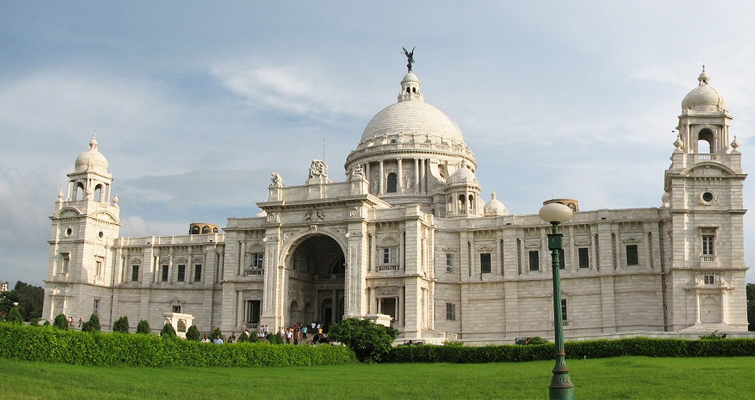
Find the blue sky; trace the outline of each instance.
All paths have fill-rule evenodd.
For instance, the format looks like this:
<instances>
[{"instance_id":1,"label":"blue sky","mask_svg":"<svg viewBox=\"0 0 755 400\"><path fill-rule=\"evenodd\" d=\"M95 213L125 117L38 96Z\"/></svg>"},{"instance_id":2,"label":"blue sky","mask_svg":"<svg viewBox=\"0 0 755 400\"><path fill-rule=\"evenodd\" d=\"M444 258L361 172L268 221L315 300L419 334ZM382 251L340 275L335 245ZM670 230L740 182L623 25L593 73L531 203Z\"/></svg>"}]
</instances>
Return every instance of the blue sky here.
<instances>
[{"instance_id":1,"label":"blue sky","mask_svg":"<svg viewBox=\"0 0 755 400\"><path fill-rule=\"evenodd\" d=\"M0 208L0 280L41 285L46 273L51 216L58 191L65 188L67 173L94 133L115 177L113 190L120 197L123 236L186 234L190 222L201 221L225 225L226 218L256 215L256 202L265 200L271 171L280 173L288 185L304 183L311 159L325 157L333 180L342 180L343 163L372 116L395 101L405 69L401 47L416 47L414 69L421 81L425 100L455 119L478 160L478 174L486 200L494 189L512 214L536 213L544 199L558 196L579 199L581 209L657 207L663 193L663 172L669 165L682 98L695 87L703 63L735 118L731 130L740 141L745 171L754 171L755 117L755 28L751 21L755 5L739 1L603 2L360 2L131 2L3 2L0 6ZM747 265L754 264L755 215L746 214ZM752 206L754 183L747 182L744 207Z\"/></svg>"}]
</instances>

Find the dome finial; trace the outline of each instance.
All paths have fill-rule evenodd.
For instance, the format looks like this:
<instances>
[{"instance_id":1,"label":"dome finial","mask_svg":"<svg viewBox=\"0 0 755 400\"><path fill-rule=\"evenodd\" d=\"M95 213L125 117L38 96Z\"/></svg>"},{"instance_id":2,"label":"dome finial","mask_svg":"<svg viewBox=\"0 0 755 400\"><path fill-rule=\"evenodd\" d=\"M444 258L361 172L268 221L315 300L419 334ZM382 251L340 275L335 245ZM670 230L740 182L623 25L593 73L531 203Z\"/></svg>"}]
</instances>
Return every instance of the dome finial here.
<instances>
[{"instance_id":1,"label":"dome finial","mask_svg":"<svg viewBox=\"0 0 755 400\"><path fill-rule=\"evenodd\" d=\"M699 84L700 85L708 85L709 83L709 77L705 70L705 66L703 63L702 67L702 71L698 78Z\"/></svg>"},{"instance_id":2,"label":"dome finial","mask_svg":"<svg viewBox=\"0 0 755 400\"><path fill-rule=\"evenodd\" d=\"M412 73L412 64L415 62L413 58L414 49L417 47L413 47L412 51L410 52L406 50L407 49L402 47L403 51L403 53L407 58L407 63L408 73Z\"/></svg>"},{"instance_id":3,"label":"dome finial","mask_svg":"<svg viewBox=\"0 0 755 400\"><path fill-rule=\"evenodd\" d=\"M98 143L96 139L96 134L97 133L93 134L93 137L89 144L90 145L90 149L97 149Z\"/></svg>"}]
</instances>

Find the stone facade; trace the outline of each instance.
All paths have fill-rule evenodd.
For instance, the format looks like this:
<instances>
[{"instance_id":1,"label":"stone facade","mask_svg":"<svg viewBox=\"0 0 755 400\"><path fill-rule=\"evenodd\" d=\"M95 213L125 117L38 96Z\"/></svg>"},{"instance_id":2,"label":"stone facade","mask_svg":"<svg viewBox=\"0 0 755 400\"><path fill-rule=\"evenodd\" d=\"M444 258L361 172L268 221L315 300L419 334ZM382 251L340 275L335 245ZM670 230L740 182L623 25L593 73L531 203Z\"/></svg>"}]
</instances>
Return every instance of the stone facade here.
<instances>
[{"instance_id":1,"label":"stone facade","mask_svg":"<svg viewBox=\"0 0 755 400\"><path fill-rule=\"evenodd\" d=\"M271 329L316 320L326 325L350 316L388 320L401 331L401 340L460 340L472 343L511 343L517 337L553 335L551 260L546 237L551 227L535 215L511 215L494 194L489 202L481 201L476 162L457 125L442 112L424 102L417 76L410 71L402 80L398 102L379 112L368 124L356 149L350 153L344 166L348 178L343 182L331 182L325 162L313 160L305 185L286 186L278 173L272 173L268 200L257 204L263 211L253 217L229 218L221 234L210 224L191 224L189 236L119 238L119 204L110 197L112 177L95 139L70 172L68 194L60 193L53 217L43 319L50 319L61 312L85 319L95 311L105 327L124 314L133 322L145 318L156 331L162 324L166 313L189 313L200 330L209 331L213 325L229 332L266 325ZM560 227L564 235L562 299L566 338L674 332L747 331L742 189L745 178L736 139L731 142L726 105L703 70L697 87L685 98L660 208L580 211L575 200L561 199L575 211L573 218Z\"/></svg>"}]
</instances>

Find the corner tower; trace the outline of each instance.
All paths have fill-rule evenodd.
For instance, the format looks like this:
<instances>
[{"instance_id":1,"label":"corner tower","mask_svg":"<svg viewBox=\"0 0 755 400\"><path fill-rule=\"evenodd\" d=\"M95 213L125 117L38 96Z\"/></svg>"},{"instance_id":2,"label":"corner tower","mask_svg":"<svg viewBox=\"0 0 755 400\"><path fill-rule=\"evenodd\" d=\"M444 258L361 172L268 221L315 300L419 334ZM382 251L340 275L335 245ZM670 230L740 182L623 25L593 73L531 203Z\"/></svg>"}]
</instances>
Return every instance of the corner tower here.
<instances>
[{"instance_id":1,"label":"corner tower","mask_svg":"<svg viewBox=\"0 0 755 400\"><path fill-rule=\"evenodd\" d=\"M54 213L51 217L52 227L47 276L45 282L45 304L43 310L43 319L51 320L58 314L63 313L67 316L87 320L92 313L99 313L110 305L111 297L111 287L116 261L111 250L114 240L118 237L120 225L118 197L111 198L113 176L108 171L108 162L98 149L98 141L94 137L89 144L89 148L76 159L74 169L68 173L68 186L66 194L59 192ZM101 323L109 326L109 318L101 318Z\"/></svg>"},{"instance_id":2,"label":"corner tower","mask_svg":"<svg viewBox=\"0 0 755 400\"><path fill-rule=\"evenodd\" d=\"M679 117L678 134L669 169L665 172L665 192L663 197L665 242L668 250L664 250L666 299L666 327L670 330L712 331L716 329L724 331L747 330L743 220L746 211L743 207L743 185L746 175L741 167L741 156L737 140L730 141L730 123L732 119L722 95L709 84L710 79L704 68L698 79L698 86L687 94L682 103L682 113Z\"/></svg>"}]
</instances>

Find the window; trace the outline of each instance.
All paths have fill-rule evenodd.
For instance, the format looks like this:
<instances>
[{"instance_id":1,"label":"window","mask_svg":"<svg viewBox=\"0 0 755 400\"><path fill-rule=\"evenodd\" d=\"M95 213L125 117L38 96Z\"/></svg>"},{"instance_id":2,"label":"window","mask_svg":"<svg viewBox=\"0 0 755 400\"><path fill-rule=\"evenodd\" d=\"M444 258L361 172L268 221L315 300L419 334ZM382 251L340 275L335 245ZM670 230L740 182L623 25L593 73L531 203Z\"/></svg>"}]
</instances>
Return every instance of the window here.
<instances>
[{"instance_id":1,"label":"window","mask_svg":"<svg viewBox=\"0 0 755 400\"><path fill-rule=\"evenodd\" d=\"M131 274L131 281L135 282L139 280L139 265L132 265Z\"/></svg>"},{"instance_id":2,"label":"window","mask_svg":"<svg viewBox=\"0 0 755 400\"><path fill-rule=\"evenodd\" d=\"M100 305L100 299L94 299L93 302L93 314L97 314L99 313Z\"/></svg>"},{"instance_id":3,"label":"window","mask_svg":"<svg viewBox=\"0 0 755 400\"><path fill-rule=\"evenodd\" d=\"M251 268L254 270L259 270L263 269L264 254L262 253L252 253L251 256Z\"/></svg>"},{"instance_id":4,"label":"window","mask_svg":"<svg viewBox=\"0 0 755 400\"><path fill-rule=\"evenodd\" d=\"M566 321L568 320L567 305L567 300L565 299L561 299L561 311L562 321Z\"/></svg>"},{"instance_id":5,"label":"window","mask_svg":"<svg viewBox=\"0 0 755 400\"><path fill-rule=\"evenodd\" d=\"M563 248L556 250L558 251L559 259L559 269L565 269L566 262Z\"/></svg>"},{"instance_id":6,"label":"window","mask_svg":"<svg viewBox=\"0 0 755 400\"><path fill-rule=\"evenodd\" d=\"M489 253L481 253L480 256L480 261L481 273L491 273L491 254Z\"/></svg>"},{"instance_id":7,"label":"window","mask_svg":"<svg viewBox=\"0 0 755 400\"><path fill-rule=\"evenodd\" d=\"M383 255L382 260L382 264L395 265L397 264L397 248L395 247L391 247L387 248L383 248L382 251Z\"/></svg>"},{"instance_id":8,"label":"window","mask_svg":"<svg viewBox=\"0 0 755 400\"><path fill-rule=\"evenodd\" d=\"M387 177L387 193L396 193L397 191L397 177L396 173L389 173Z\"/></svg>"},{"instance_id":9,"label":"window","mask_svg":"<svg viewBox=\"0 0 755 400\"><path fill-rule=\"evenodd\" d=\"M196 264L194 270L194 282L201 282L202 274L202 265L200 264Z\"/></svg>"},{"instance_id":10,"label":"window","mask_svg":"<svg viewBox=\"0 0 755 400\"><path fill-rule=\"evenodd\" d=\"M453 303L446 303L446 320L454 321L456 320L455 315L455 304Z\"/></svg>"},{"instance_id":11,"label":"window","mask_svg":"<svg viewBox=\"0 0 755 400\"><path fill-rule=\"evenodd\" d=\"M167 265L162 265L161 268L161 281L163 282L167 282L169 277L169 266Z\"/></svg>"},{"instance_id":12,"label":"window","mask_svg":"<svg viewBox=\"0 0 755 400\"><path fill-rule=\"evenodd\" d=\"M210 228L209 226L205 226L203 227L202 228L202 234L206 234L210 233Z\"/></svg>"},{"instance_id":13,"label":"window","mask_svg":"<svg viewBox=\"0 0 755 400\"><path fill-rule=\"evenodd\" d=\"M198 234L200 233L200 229L199 226L193 226L191 229L191 234Z\"/></svg>"},{"instance_id":14,"label":"window","mask_svg":"<svg viewBox=\"0 0 755 400\"><path fill-rule=\"evenodd\" d=\"M703 276L703 278L704 284L709 285L715 284L715 275L709 274L707 274Z\"/></svg>"},{"instance_id":15,"label":"window","mask_svg":"<svg viewBox=\"0 0 755 400\"><path fill-rule=\"evenodd\" d=\"M578 250L579 264L579 268L589 268L589 249L587 248L579 248Z\"/></svg>"},{"instance_id":16,"label":"window","mask_svg":"<svg viewBox=\"0 0 755 400\"><path fill-rule=\"evenodd\" d=\"M63 253L65 254L61 254L62 258L62 260L60 272L62 274L67 274L69 270L70 260L70 253Z\"/></svg>"},{"instance_id":17,"label":"window","mask_svg":"<svg viewBox=\"0 0 755 400\"><path fill-rule=\"evenodd\" d=\"M184 282L185 280L185 274L186 266L184 265L178 265L177 276L177 281L180 282Z\"/></svg>"},{"instance_id":18,"label":"window","mask_svg":"<svg viewBox=\"0 0 755 400\"><path fill-rule=\"evenodd\" d=\"M102 275L102 261L99 261L99 260L95 262L96 264L96 275L97 277L101 277Z\"/></svg>"},{"instance_id":19,"label":"window","mask_svg":"<svg viewBox=\"0 0 755 400\"><path fill-rule=\"evenodd\" d=\"M529 270L532 271L539 271L539 251L535 250L533 250L528 252L529 258Z\"/></svg>"},{"instance_id":20,"label":"window","mask_svg":"<svg viewBox=\"0 0 755 400\"><path fill-rule=\"evenodd\" d=\"M715 256L714 249L715 236L711 234L702 234L702 254L705 256Z\"/></svg>"},{"instance_id":21,"label":"window","mask_svg":"<svg viewBox=\"0 0 755 400\"><path fill-rule=\"evenodd\" d=\"M446 259L445 263L446 267L446 273L452 273L454 272L453 261L453 254L449 253L446 253Z\"/></svg>"},{"instance_id":22,"label":"window","mask_svg":"<svg viewBox=\"0 0 755 400\"><path fill-rule=\"evenodd\" d=\"M638 250L638 246L636 245L627 245L626 248L627 265L639 265Z\"/></svg>"},{"instance_id":23,"label":"window","mask_svg":"<svg viewBox=\"0 0 755 400\"><path fill-rule=\"evenodd\" d=\"M181 305L172 305L172 312L175 313L181 313L181 309L182 309Z\"/></svg>"},{"instance_id":24,"label":"window","mask_svg":"<svg viewBox=\"0 0 755 400\"><path fill-rule=\"evenodd\" d=\"M260 317L261 301L259 300L246 300L246 306L245 319L247 323L257 323L260 321Z\"/></svg>"}]
</instances>

